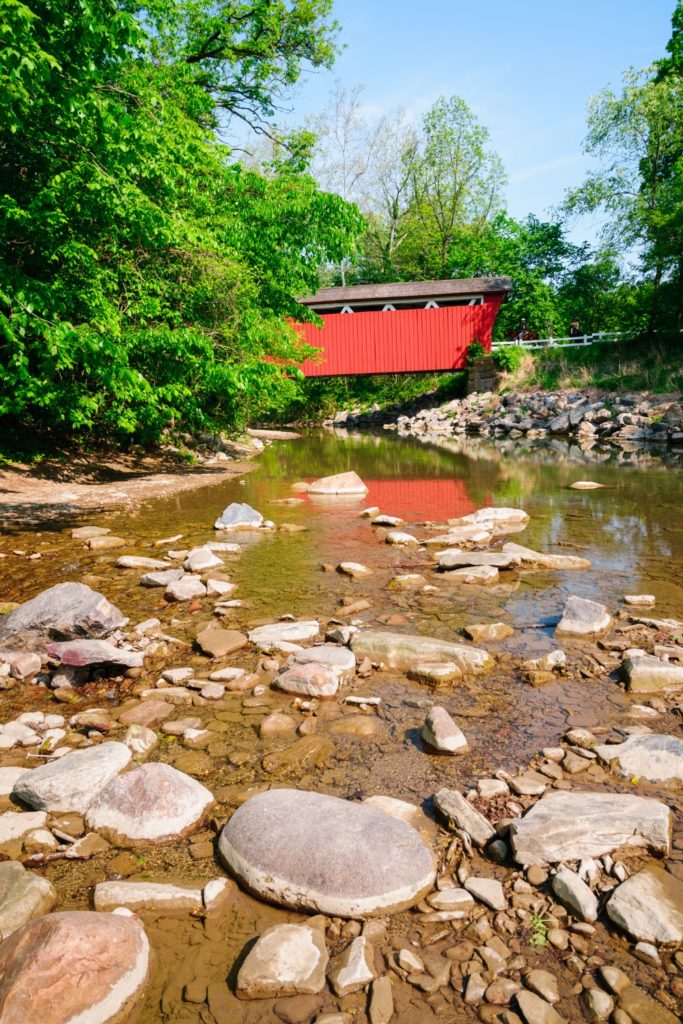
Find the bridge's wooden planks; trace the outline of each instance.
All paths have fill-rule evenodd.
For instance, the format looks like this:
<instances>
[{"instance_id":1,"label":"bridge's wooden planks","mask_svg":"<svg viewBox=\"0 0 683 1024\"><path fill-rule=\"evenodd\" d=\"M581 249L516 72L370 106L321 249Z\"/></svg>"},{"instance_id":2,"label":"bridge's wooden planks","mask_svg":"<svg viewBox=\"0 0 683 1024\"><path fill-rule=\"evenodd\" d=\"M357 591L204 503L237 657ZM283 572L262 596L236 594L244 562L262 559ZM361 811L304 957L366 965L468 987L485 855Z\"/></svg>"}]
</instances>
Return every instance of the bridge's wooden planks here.
<instances>
[{"instance_id":1,"label":"bridge's wooden planks","mask_svg":"<svg viewBox=\"0 0 683 1024\"><path fill-rule=\"evenodd\" d=\"M302 335L308 343L321 349L320 361L306 360L302 367L307 377L343 375L422 372L459 369L464 368L468 346L477 338L487 350L491 348L491 333L502 295L486 295L481 305L471 306L467 305L427 309L409 309L384 312L364 312L323 314L324 325L321 329L308 324L300 326Z\"/></svg>"}]
</instances>

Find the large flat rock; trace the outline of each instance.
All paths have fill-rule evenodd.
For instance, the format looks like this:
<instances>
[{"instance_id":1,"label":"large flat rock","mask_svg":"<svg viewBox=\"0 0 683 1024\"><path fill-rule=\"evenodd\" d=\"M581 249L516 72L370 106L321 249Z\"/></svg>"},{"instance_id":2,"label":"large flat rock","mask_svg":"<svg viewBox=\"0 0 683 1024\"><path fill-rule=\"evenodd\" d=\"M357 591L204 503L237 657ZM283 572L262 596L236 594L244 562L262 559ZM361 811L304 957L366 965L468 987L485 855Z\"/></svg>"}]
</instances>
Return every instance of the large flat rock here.
<instances>
[{"instance_id":1,"label":"large flat rock","mask_svg":"<svg viewBox=\"0 0 683 1024\"><path fill-rule=\"evenodd\" d=\"M526 527L530 517L525 511L517 508L501 507L486 507L460 518L449 520L449 527L458 527L471 525L480 526L490 530L494 535L520 531Z\"/></svg>"},{"instance_id":2,"label":"large flat rock","mask_svg":"<svg viewBox=\"0 0 683 1024\"><path fill-rule=\"evenodd\" d=\"M452 548L439 553L437 557L439 566L444 571L466 567L483 566L491 566L501 569L512 568L519 564L519 559L510 554L497 551L468 551L456 548Z\"/></svg>"},{"instance_id":3,"label":"large flat rock","mask_svg":"<svg viewBox=\"0 0 683 1024\"><path fill-rule=\"evenodd\" d=\"M310 494L345 495L361 495L366 493L368 489L358 474L352 471L342 473L316 479L309 484L307 489Z\"/></svg>"},{"instance_id":4,"label":"large flat rock","mask_svg":"<svg viewBox=\"0 0 683 1024\"><path fill-rule=\"evenodd\" d=\"M672 780L683 781L683 741L673 736L654 734L632 735L620 744L603 744L593 748L600 759L616 770L618 774L624 777L635 777L655 782Z\"/></svg>"},{"instance_id":5,"label":"large flat rock","mask_svg":"<svg viewBox=\"0 0 683 1024\"><path fill-rule=\"evenodd\" d=\"M552 863L600 856L623 846L643 847L668 855L671 839L671 810L661 801L629 794L552 791L537 802L524 817L512 820L510 834L515 861L525 865Z\"/></svg>"},{"instance_id":6,"label":"large flat rock","mask_svg":"<svg viewBox=\"0 0 683 1024\"><path fill-rule=\"evenodd\" d=\"M164 763L155 762L143 765L112 781L91 804L86 814L86 822L89 829L100 832L119 845L133 845L140 842L159 842L173 840L190 832L200 821L213 800L211 792L191 777Z\"/></svg>"},{"instance_id":7,"label":"large flat rock","mask_svg":"<svg viewBox=\"0 0 683 1024\"><path fill-rule=\"evenodd\" d=\"M55 761L49 762L18 777L11 794L35 810L84 813L92 801L131 760L131 752L125 744L118 742L106 742L93 747L75 751Z\"/></svg>"},{"instance_id":8,"label":"large flat rock","mask_svg":"<svg viewBox=\"0 0 683 1024\"><path fill-rule=\"evenodd\" d=\"M349 648L332 644L323 644L295 652L288 659L287 666L300 665L314 663L326 666L342 679L354 672L356 665L356 657Z\"/></svg>"},{"instance_id":9,"label":"large flat rock","mask_svg":"<svg viewBox=\"0 0 683 1024\"><path fill-rule=\"evenodd\" d=\"M50 881L35 873L28 871L17 861L10 860L0 864L0 937L5 939L30 920L48 912L54 907L57 901L57 894Z\"/></svg>"},{"instance_id":10,"label":"large flat rock","mask_svg":"<svg viewBox=\"0 0 683 1024\"><path fill-rule=\"evenodd\" d=\"M80 911L49 914L26 924L0 945L0 1021L5 1024L133 1024L138 1016L149 973L150 948L142 923L136 917Z\"/></svg>"},{"instance_id":11,"label":"large flat rock","mask_svg":"<svg viewBox=\"0 0 683 1024\"><path fill-rule=\"evenodd\" d=\"M223 830L219 843L219 856L234 875L250 891L267 900L283 906L351 918L412 907L429 889L436 875L433 854L414 827L367 806L316 793L282 789L256 795L236 811Z\"/></svg>"},{"instance_id":12,"label":"large flat rock","mask_svg":"<svg viewBox=\"0 0 683 1024\"><path fill-rule=\"evenodd\" d=\"M642 654L626 657L622 665L622 671L625 677L628 690L634 692L655 692L663 690L673 690L683 688L683 666L674 664L651 655Z\"/></svg>"},{"instance_id":13,"label":"large flat rock","mask_svg":"<svg viewBox=\"0 0 683 1024\"><path fill-rule=\"evenodd\" d=\"M144 658L142 652L123 649L115 646L106 640L96 639L82 639L49 643L46 648L46 653L52 658L57 658L64 665L78 667L103 664L109 664L122 665L128 667L142 667Z\"/></svg>"},{"instance_id":14,"label":"large flat rock","mask_svg":"<svg viewBox=\"0 0 683 1024\"><path fill-rule=\"evenodd\" d=\"M576 556L539 552L524 546L511 542L506 542L502 548L502 553L516 559L518 564L528 569L532 568L558 570L574 570L587 569L591 567L591 562L587 559Z\"/></svg>"},{"instance_id":15,"label":"large flat rock","mask_svg":"<svg viewBox=\"0 0 683 1024\"><path fill-rule=\"evenodd\" d=\"M613 892L606 905L607 913L611 920L622 928L636 940L660 944L679 944L683 942L683 882L656 865L648 865L618 886Z\"/></svg>"},{"instance_id":16,"label":"large flat rock","mask_svg":"<svg viewBox=\"0 0 683 1024\"><path fill-rule=\"evenodd\" d=\"M305 620L303 621L284 621L257 627L248 632L248 640L265 652L279 648L281 644L298 644L302 641L313 639L319 632L319 622L315 620Z\"/></svg>"},{"instance_id":17,"label":"large flat rock","mask_svg":"<svg viewBox=\"0 0 683 1024\"><path fill-rule=\"evenodd\" d=\"M55 585L7 614L0 617L0 646L5 645L15 648L41 645L49 639L102 638L128 622L122 613L101 594L79 582L66 582Z\"/></svg>"},{"instance_id":18,"label":"large flat rock","mask_svg":"<svg viewBox=\"0 0 683 1024\"><path fill-rule=\"evenodd\" d=\"M202 885L182 886L166 883L159 883L144 881L113 880L101 882L95 885L93 899L95 911L111 911L119 907L125 907L135 912L142 910L152 910L171 913L183 912L201 909L203 905L202 892Z\"/></svg>"},{"instance_id":19,"label":"large flat rock","mask_svg":"<svg viewBox=\"0 0 683 1024\"><path fill-rule=\"evenodd\" d=\"M351 640L351 647L356 657L366 657L375 662L381 662L391 668L402 669L413 669L422 663L435 662L452 662L464 673L476 673L491 667L492 659L486 651L475 647L430 637L373 630L361 630Z\"/></svg>"}]
</instances>

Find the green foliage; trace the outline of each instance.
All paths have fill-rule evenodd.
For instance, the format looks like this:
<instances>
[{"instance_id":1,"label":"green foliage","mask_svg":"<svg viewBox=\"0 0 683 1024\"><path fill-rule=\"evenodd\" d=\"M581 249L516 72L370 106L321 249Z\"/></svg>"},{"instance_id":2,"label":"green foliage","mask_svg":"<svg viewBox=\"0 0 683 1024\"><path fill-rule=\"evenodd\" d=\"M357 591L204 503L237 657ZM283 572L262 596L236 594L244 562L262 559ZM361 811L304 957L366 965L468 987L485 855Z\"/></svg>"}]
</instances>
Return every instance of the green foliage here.
<instances>
[{"instance_id":1,"label":"green foliage","mask_svg":"<svg viewBox=\"0 0 683 1024\"><path fill-rule=\"evenodd\" d=\"M549 927L546 919L541 915L534 912L531 916L531 932L530 945L537 947L546 947L548 944L548 935Z\"/></svg>"},{"instance_id":2,"label":"green foliage","mask_svg":"<svg viewBox=\"0 0 683 1024\"><path fill-rule=\"evenodd\" d=\"M465 374L460 371L441 374L397 374L350 376L305 379L293 395L290 403L278 413L270 415L270 420L279 419L283 422L319 422L342 409L365 411L375 406L383 409L419 398L428 393L436 395L441 403L464 394Z\"/></svg>"},{"instance_id":3,"label":"green foliage","mask_svg":"<svg viewBox=\"0 0 683 1024\"><path fill-rule=\"evenodd\" d=\"M202 4L193 0L163 0L146 5L102 0L55 0L1 0L4 47L0 75L6 100L0 108L0 426L10 422L49 435L158 438L168 423L191 428L237 424L290 400L297 380L289 365L306 353L289 321L309 316L293 297L317 288L319 264L349 252L362 225L357 211L337 196L321 192L304 168L302 149L274 162L267 177L239 166L213 132L222 106L266 116L281 84L294 82L304 60L322 65L331 60L328 0L306 0L302 3Z\"/></svg>"},{"instance_id":4,"label":"green foliage","mask_svg":"<svg viewBox=\"0 0 683 1024\"><path fill-rule=\"evenodd\" d=\"M655 340L642 338L619 344L607 343L567 349L561 347L542 349L529 353L518 371L514 371L509 387L515 390L535 389L554 390L561 388L596 388L619 393L642 390L664 393L683 392L683 348L677 335L667 337L659 337Z\"/></svg>"},{"instance_id":5,"label":"green foliage","mask_svg":"<svg viewBox=\"0 0 683 1024\"><path fill-rule=\"evenodd\" d=\"M471 366L476 360L486 355L486 350L479 340L475 338L475 339L468 347L466 355L466 362L467 366Z\"/></svg>"},{"instance_id":6,"label":"green foliage","mask_svg":"<svg viewBox=\"0 0 683 1024\"><path fill-rule=\"evenodd\" d=\"M613 246L632 251L638 257L642 281L650 284L647 323L650 330L680 330L683 325L683 68L681 61L683 10L679 1L674 14L672 38L667 47L670 56L641 71L628 70L624 76L621 94L605 89L590 103L585 150L600 162L580 187L569 192L564 203L568 213L592 213L599 210L607 214L606 237Z\"/></svg>"},{"instance_id":7,"label":"green foliage","mask_svg":"<svg viewBox=\"0 0 683 1024\"><path fill-rule=\"evenodd\" d=\"M521 346L515 345L511 345L495 350L492 356L494 364L499 371L510 373L514 373L519 369L526 354L526 350Z\"/></svg>"}]
</instances>

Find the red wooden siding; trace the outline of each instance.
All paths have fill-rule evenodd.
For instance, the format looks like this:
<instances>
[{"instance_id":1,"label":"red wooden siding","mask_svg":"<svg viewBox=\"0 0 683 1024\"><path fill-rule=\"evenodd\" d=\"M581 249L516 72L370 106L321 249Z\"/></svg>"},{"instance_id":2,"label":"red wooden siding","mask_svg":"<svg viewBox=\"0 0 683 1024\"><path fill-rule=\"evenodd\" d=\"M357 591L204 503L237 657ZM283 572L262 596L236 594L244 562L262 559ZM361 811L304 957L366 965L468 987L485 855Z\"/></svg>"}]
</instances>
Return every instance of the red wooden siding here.
<instances>
[{"instance_id":1,"label":"red wooden siding","mask_svg":"<svg viewBox=\"0 0 683 1024\"><path fill-rule=\"evenodd\" d=\"M324 326L319 328L309 324L299 325L306 342L321 349L321 361L306 360L302 367L306 377L341 375L421 372L464 368L467 348L477 338L486 349L490 349L492 328L502 299L502 294L484 295L483 304L474 306L464 305L426 309L323 314Z\"/></svg>"}]
</instances>

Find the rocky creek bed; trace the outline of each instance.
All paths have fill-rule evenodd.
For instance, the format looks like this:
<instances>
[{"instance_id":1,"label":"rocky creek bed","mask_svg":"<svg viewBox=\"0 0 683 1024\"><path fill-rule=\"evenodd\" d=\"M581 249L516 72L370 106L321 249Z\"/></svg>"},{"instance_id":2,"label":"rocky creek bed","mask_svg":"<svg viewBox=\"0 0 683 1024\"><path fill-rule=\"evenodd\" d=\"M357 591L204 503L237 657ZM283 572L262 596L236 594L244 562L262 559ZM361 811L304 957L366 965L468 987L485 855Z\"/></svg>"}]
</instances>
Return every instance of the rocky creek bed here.
<instances>
[{"instance_id":1,"label":"rocky creek bed","mask_svg":"<svg viewBox=\"0 0 683 1024\"><path fill-rule=\"evenodd\" d=\"M678 1019L683 997L683 598L676 570L683 555L678 519L680 478L643 451L633 466L606 460L586 482L580 453L556 450L552 459L487 447L452 453L371 437L338 439L307 437L268 449L246 481L166 499L141 510L6 532L2 538L0 785L0 1023L106 1021L389 1023L474 1020L548 1024L579 1020L668 1024Z\"/></svg>"}]
</instances>

